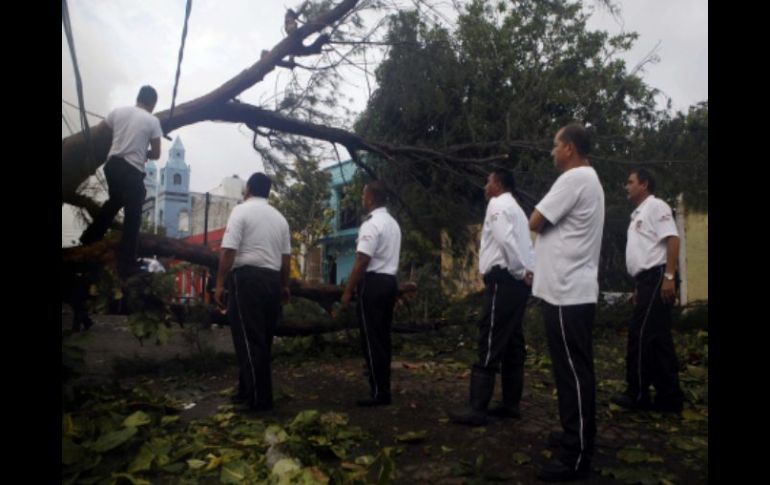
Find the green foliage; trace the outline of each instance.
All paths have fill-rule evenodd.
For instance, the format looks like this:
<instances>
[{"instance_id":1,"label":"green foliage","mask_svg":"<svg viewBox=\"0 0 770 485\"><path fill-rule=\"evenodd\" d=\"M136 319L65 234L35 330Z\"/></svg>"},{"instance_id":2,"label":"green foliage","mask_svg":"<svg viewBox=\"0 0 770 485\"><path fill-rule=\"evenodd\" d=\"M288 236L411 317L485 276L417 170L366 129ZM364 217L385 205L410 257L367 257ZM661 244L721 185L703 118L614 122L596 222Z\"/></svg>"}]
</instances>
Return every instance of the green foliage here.
<instances>
[{"instance_id":1,"label":"green foliage","mask_svg":"<svg viewBox=\"0 0 770 485\"><path fill-rule=\"evenodd\" d=\"M344 484L365 483L369 473L388 479L393 473L394 465L387 448L374 456L359 454L368 437L360 428L349 426L346 414L313 410L302 411L284 423L268 422L232 412L230 406L221 406L220 411L207 418L182 424L177 419L182 403L152 394L142 388L127 389L101 387L84 391L84 403L76 409L62 412L62 482L100 483L122 478L133 483L244 483L267 482L276 484L301 483L314 484L331 482Z\"/></svg>"},{"instance_id":2,"label":"green foliage","mask_svg":"<svg viewBox=\"0 0 770 485\"><path fill-rule=\"evenodd\" d=\"M319 239L331 232L334 213L328 206L330 195L329 183L331 178L329 174L318 169L318 161L311 159L298 158L295 162L291 185L287 185L285 178L280 177L276 187L277 196L272 196L272 203L286 218L292 233L292 247L298 254L303 244L306 251L304 268L307 273L307 258L310 250L316 247ZM308 275L303 274L303 279Z\"/></svg>"},{"instance_id":3,"label":"green foliage","mask_svg":"<svg viewBox=\"0 0 770 485\"><path fill-rule=\"evenodd\" d=\"M312 324L318 324L325 325L331 323L332 317L319 305L314 301L299 297L292 297L288 304L283 305L282 312L283 320L293 322Z\"/></svg>"},{"instance_id":4,"label":"green foliage","mask_svg":"<svg viewBox=\"0 0 770 485\"><path fill-rule=\"evenodd\" d=\"M497 165L513 170L517 183L516 196L527 213L545 193L558 175L549 156L553 136L561 126L574 120L591 125L596 134L592 162L604 185L607 209L600 272L601 288L629 291L632 281L625 275L624 254L629 207L623 187L630 166L615 160L688 160L693 163L654 164L661 181L661 195L669 200L681 191L694 207L706 207L708 118L707 102L692 108L688 114L672 116L655 108L656 89L646 85L635 71L629 71L619 55L631 48L638 35L632 32L615 36L587 29L588 16L581 3L565 0L543 2L528 0L501 7L495 1L476 0L467 5L452 29L431 23L414 11L403 11L391 16L387 40L393 44L376 72L378 87L355 126L357 132L369 138L395 144L449 150L461 157L480 158L507 152L508 160L471 167L459 164L444 165L428 160L382 160L372 157L367 161L410 209L400 207L405 248L413 247L423 262L436 257L442 228L464 249L468 236L467 225L481 223L485 202L481 191L487 171ZM431 245L429 251L413 233L417 232Z\"/></svg>"}]
</instances>

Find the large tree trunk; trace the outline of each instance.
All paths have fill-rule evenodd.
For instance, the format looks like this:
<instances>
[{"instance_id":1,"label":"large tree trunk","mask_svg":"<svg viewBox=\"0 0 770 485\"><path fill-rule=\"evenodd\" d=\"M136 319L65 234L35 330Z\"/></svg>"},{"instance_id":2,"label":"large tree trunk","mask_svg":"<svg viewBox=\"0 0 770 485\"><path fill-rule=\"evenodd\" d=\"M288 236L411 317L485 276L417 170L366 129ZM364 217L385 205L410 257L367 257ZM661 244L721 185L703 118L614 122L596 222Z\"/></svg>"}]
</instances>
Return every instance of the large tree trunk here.
<instances>
[{"instance_id":1,"label":"large tree trunk","mask_svg":"<svg viewBox=\"0 0 770 485\"><path fill-rule=\"evenodd\" d=\"M148 234L139 234L138 256L156 256L173 258L208 267L215 275L218 267L218 253L205 246L189 244L179 240L161 236ZM80 246L62 249L62 255L63 271L81 271L85 268L93 268L114 263L118 243L116 239L109 239L85 246ZM335 285L311 283L297 280L292 280L290 284L290 290L293 296L306 298L315 301L330 313L333 304L341 299L343 288ZM399 289L400 294L409 293L416 291L416 285L412 283L403 283Z\"/></svg>"},{"instance_id":2,"label":"large tree trunk","mask_svg":"<svg viewBox=\"0 0 770 485\"><path fill-rule=\"evenodd\" d=\"M356 328L355 322L342 322L335 320L321 323L315 322L297 322L284 320L277 326L275 335L281 337L286 337L316 335L350 329ZM413 333L419 333L437 330L448 326L465 324L461 321L451 322L444 320L434 320L436 321L393 323L391 330L394 333L400 333L404 334Z\"/></svg>"},{"instance_id":3,"label":"large tree trunk","mask_svg":"<svg viewBox=\"0 0 770 485\"><path fill-rule=\"evenodd\" d=\"M150 234L139 234L137 256L152 256L169 257L208 267L214 269L218 266L218 254L205 246L189 244L181 240ZM106 239L89 245L67 248L63 248L61 256L64 264L76 263L109 264L114 262L119 239Z\"/></svg>"}]
</instances>

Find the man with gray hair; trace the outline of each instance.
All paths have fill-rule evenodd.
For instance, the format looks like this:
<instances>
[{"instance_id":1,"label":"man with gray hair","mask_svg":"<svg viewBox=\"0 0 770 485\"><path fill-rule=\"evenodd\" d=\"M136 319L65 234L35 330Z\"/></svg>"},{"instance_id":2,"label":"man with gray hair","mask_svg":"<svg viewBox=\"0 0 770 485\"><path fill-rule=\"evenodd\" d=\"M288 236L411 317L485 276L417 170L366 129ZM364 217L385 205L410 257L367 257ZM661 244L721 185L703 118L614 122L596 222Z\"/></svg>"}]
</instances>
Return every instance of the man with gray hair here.
<instances>
[{"instance_id":1,"label":"man with gray hair","mask_svg":"<svg viewBox=\"0 0 770 485\"><path fill-rule=\"evenodd\" d=\"M560 129L555 137L552 152L555 167L561 174L544 197L536 206L530 218L530 229L538 233L535 245L535 267L532 294L542 300L542 310L558 397L559 412L563 433L555 433L552 439L559 448L552 461L540 470L538 478L547 481L586 479L590 474L590 461L593 453L595 432L595 379L593 357L592 332L599 292L598 270L604 220L604 192L596 172L589 164L590 137L583 125L571 124Z\"/></svg>"}]
</instances>

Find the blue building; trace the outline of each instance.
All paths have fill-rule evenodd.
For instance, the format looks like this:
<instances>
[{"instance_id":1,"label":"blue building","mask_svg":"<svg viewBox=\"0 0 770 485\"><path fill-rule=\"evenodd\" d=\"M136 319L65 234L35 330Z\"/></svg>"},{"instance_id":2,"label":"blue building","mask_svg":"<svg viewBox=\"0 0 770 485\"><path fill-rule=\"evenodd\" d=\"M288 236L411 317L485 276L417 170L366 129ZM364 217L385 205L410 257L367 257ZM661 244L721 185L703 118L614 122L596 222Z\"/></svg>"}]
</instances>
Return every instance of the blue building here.
<instances>
[{"instance_id":1,"label":"blue building","mask_svg":"<svg viewBox=\"0 0 770 485\"><path fill-rule=\"evenodd\" d=\"M175 238L183 238L191 235L191 217L192 209L191 196L189 191L190 179L190 167L185 162L185 149L179 137L177 137L169 150L167 163L160 171L160 180L157 179L157 165L153 162L148 162L146 169L147 174L144 181L147 192L146 199L143 207L144 217L149 223L153 223L165 228L167 236Z\"/></svg>"},{"instance_id":2,"label":"blue building","mask_svg":"<svg viewBox=\"0 0 770 485\"><path fill-rule=\"evenodd\" d=\"M332 232L319 241L322 251L322 261L323 281L338 285L348 278L355 259L356 241L358 233L359 221L357 210L351 209L342 209L341 204L344 194L344 187L350 183L357 169L352 159L326 168L322 169L331 175L331 195L328 206L334 211L334 218L332 222ZM332 271L332 266L336 266L336 271ZM334 276L333 281L330 281L330 276Z\"/></svg>"}]
</instances>

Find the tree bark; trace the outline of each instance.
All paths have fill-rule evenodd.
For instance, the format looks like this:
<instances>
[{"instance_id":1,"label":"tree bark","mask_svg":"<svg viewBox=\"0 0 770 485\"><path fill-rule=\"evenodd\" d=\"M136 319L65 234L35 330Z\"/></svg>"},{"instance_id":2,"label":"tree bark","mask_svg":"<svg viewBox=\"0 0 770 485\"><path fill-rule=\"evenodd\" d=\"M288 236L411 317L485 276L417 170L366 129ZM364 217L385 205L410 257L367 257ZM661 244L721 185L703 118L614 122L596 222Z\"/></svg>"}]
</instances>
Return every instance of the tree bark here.
<instances>
[{"instance_id":1,"label":"tree bark","mask_svg":"<svg viewBox=\"0 0 770 485\"><path fill-rule=\"evenodd\" d=\"M150 234L139 234L138 256L155 256L173 258L208 267L212 274L216 274L219 258L218 253L202 245L192 245L176 239ZM63 271L68 271L72 268L96 267L114 263L118 243L118 239L109 239L85 246L80 246L69 248L63 248L61 257ZM340 301L344 288L340 286L324 284L311 283L293 279L290 283L290 290L293 296L302 297L315 301L330 313L333 303ZM400 285L399 294L411 293L416 291L416 284L407 282Z\"/></svg>"}]
</instances>

